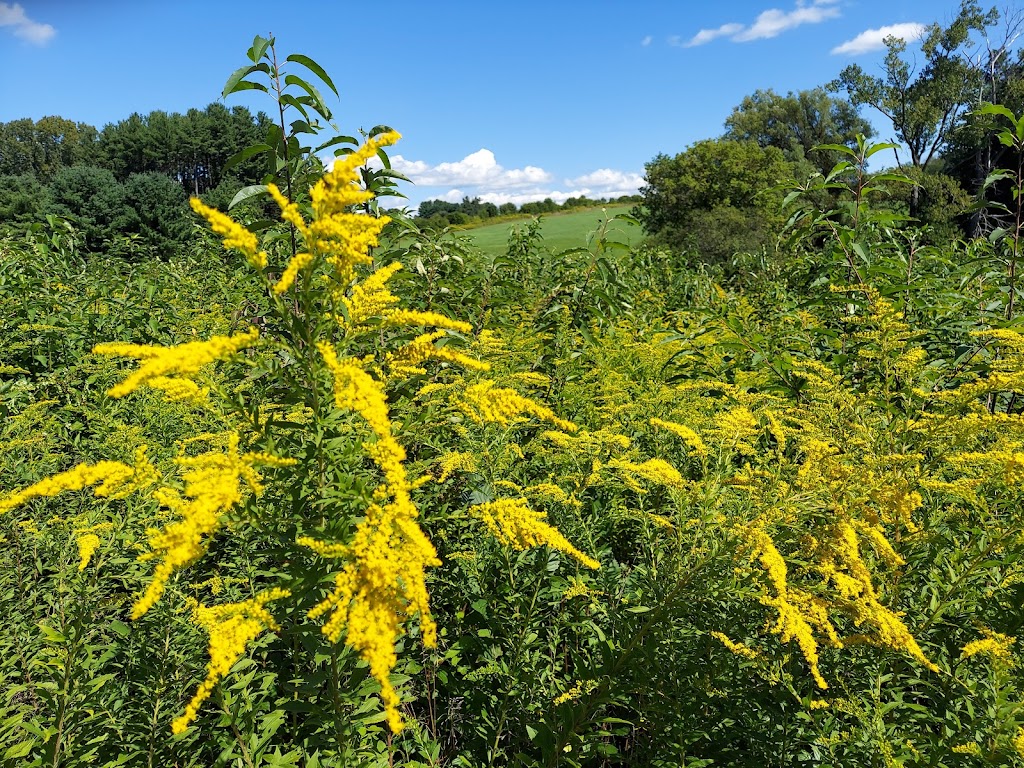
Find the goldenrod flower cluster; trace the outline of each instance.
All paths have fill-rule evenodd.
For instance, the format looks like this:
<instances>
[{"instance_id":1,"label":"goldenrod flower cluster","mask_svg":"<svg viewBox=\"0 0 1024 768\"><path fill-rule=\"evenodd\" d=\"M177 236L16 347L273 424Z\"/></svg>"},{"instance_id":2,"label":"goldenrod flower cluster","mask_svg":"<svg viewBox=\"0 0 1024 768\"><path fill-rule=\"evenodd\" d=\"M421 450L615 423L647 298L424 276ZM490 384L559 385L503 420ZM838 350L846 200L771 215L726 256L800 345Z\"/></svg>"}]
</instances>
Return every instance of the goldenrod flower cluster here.
<instances>
[{"instance_id":1,"label":"goldenrod flower cluster","mask_svg":"<svg viewBox=\"0 0 1024 768\"><path fill-rule=\"evenodd\" d=\"M474 454L467 452L448 452L441 457L438 461L438 465L441 471L438 477L438 482L443 483L453 475L456 471L469 472L473 472L477 470L477 463Z\"/></svg>"},{"instance_id":2,"label":"goldenrod flower cluster","mask_svg":"<svg viewBox=\"0 0 1024 768\"><path fill-rule=\"evenodd\" d=\"M345 306L347 318L338 315L337 320L344 328L359 329L374 325L395 327L416 326L430 326L467 333L472 332L472 325L466 322L453 319L439 313L398 308L399 300L387 287L387 283L402 266L397 261L386 267L382 267L354 286L349 293L340 295L341 303Z\"/></svg>"},{"instance_id":3,"label":"goldenrod flower cluster","mask_svg":"<svg viewBox=\"0 0 1024 768\"><path fill-rule=\"evenodd\" d=\"M276 588L264 592L251 600L211 607L199 606L194 611L194 622L206 630L209 637L209 659L206 676L182 714L172 722L172 733L182 734L197 717L199 708L210 695L218 681L225 677L244 652L247 644L267 629L278 630L278 625L265 607L267 603L291 595L288 590Z\"/></svg>"},{"instance_id":4,"label":"goldenrod flower cluster","mask_svg":"<svg viewBox=\"0 0 1024 768\"><path fill-rule=\"evenodd\" d=\"M207 220L214 232L222 236L225 249L236 249L241 251L252 266L260 271L267 266L267 254L258 248L257 236L228 216L213 208L205 205L200 199L193 197L190 201L190 205L195 212Z\"/></svg>"},{"instance_id":5,"label":"goldenrod flower cluster","mask_svg":"<svg viewBox=\"0 0 1024 768\"><path fill-rule=\"evenodd\" d=\"M92 556L99 547L101 542L99 536L94 533L84 533L76 536L76 543L79 551L80 561L78 571L84 571L88 565Z\"/></svg>"},{"instance_id":6,"label":"goldenrod flower cluster","mask_svg":"<svg viewBox=\"0 0 1024 768\"><path fill-rule=\"evenodd\" d=\"M718 640L733 654L748 659L755 660L759 658L759 654L754 650L741 643L732 640L722 632L712 631L711 636Z\"/></svg>"},{"instance_id":7,"label":"goldenrod flower cluster","mask_svg":"<svg viewBox=\"0 0 1024 768\"><path fill-rule=\"evenodd\" d=\"M639 463L613 458L607 462L606 466L618 470L623 473L637 477L652 483L678 489L682 487L684 483L682 476L674 467L664 460L655 458ZM633 490L642 490L635 486Z\"/></svg>"},{"instance_id":8,"label":"goldenrod flower cluster","mask_svg":"<svg viewBox=\"0 0 1024 768\"><path fill-rule=\"evenodd\" d=\"M397 660L394 644L402 633L401 619L419 613L424 646L432 647L436 641L436 627L430 613L425 580L425 568L441 564L435 549L417 523L418 512L409 494L418 483L410 482L404 468L405 451L393 436L384 387L353 360L340 361L334 348L326 341L319 344L320 352L333 375L336 406L359 413L377 438L364 446L386 479L373 495L379 502L370 505L350 544L344 547L308 539L300 541L324 556L342 556L349 559L335 578L335 591L309 612L310 619L331 613L322 630L335 643L347 626L346 641L358 651L381 686L381 695L389 727L396 733L404 727L398 708L400 700L388 677Z\"/></svg>"},{"instance_id":9,"label":"goldenrod flower cluster","mask_svg":"<svg viewBox=\"0 0 1024 768\"><path fill-rule=\"evenodd\" d=\"M600 686L596 680L588 680L586 681L576 681L572 687L562 694L554 698L552 702L555 706L577 700L582 696L590 693Z\"/></svg>"},{"instance_id":10,"label":"goldenrod flower cluster","mask_svg":"<svg viewBox=\"0 0 1024 768\"><path fill-rule=\"evenodd\" d=\"M247 332L229 337L216 336L206 341L189 343L168 347L122 343L105 343L94 346L93 352L97 354L130 357L143 361L140 367L121 383L106 392L111 397L120 398L144 385L163 391L173 400L202 398L207 393L190 379L204 366L254 344L258 338L258 331L254 328Z\"/></svg>"},{"instance_id":11,"label":"goldenrod flower cluster","mask_svg":"<svg viewBox=\"0 0 1024 768\"><path fill-rule=\"evenodd\" d=\"M1014 661L1011 648L1016 641L1015 637L1009 636L986 629L981 629L984 638L967 643L962 649L961 658L969 658L976 655L987 655L997 664L1006 667L1013 666Z\"/></svg>"},{"instance_id":12,"label":"goldenrod flower cluster","mask_svg":"<svg viewBox=\"0 0 1024 768\"><path fill-rule=\"evenodd\" d=\"M492 422L505 425L524 415L529 415L548 422L567 432L575 432L578 428L572 423L560 418L549 408L521 395L513 389L496 387L493 381L484 381L467 388L455 397L454 404L475 423L480 424Z\"/></svg>"},{"instance_id":13,"label":"goldenrod flower cluster","mask_svg":"<svg viewBox=\"0 0 1024 768\"><path fill-rule=\"evenodd\" d=\"M0 500L0 513L8 511L34 498L55 496L65 491L75 491L91 486L97 486L93 491L94 495L101 498L123 498L133 492L154 482L160 476L146 456L146 447L136 450L135 465L131 466L115 461L104 461L93 464L81 464L72 469L44 479L20 491Z\"/></svg>"},{"instance_id":14,"label":"goldenrod flower cluster","mask_svg":"<svg viewBox=\"0 0 1024 768\"><path fill-rule=\"evenodd\" d=\"M232 433L228 435L226 451L214 450L192 457L177 458L176 463L183 469L184 497L171 487L160 487L153 495L162 505L175 513L179 519L162 528L149 530L149 552L141 556L140 560L160 559L149 586L133 607L131 617L136 619L142 616L159 600L171 575L199 558L206 550L210 537L221 525L223 514L243 499L240 481L244 480L252 492L258 495L262 492L262 478L255 468L259 465L284 466L295 464L294 460L275 457L264 453L238 454L239 435Z\"/></svg>"},{"instance_id":15,"label":"goldenrod flower cluster","mask_svg":"<svg viewBox=\"0 0 1024 768\"><path fill-rule=\"evenodd\" d=\"M426 370L420 366L428 360L433 359L454 363L471 370L486 371L490 368L489 364L479 361L464 354L447 348L435 346L435 342L446 335L446 331L440 330L419 336L385 357L386 366L391 375L406 375L425 374Z\"/></svg>"},{"instance_id":16,"label":"goldenrod flower cluster","mask_svg":"<svg viewBox=\"0 0 1024 768\"><path fill-rule=\"evenodd\" d=\"M656 418L650 418L649 423L653 426L658 427L670 432L681 438L696 454L702 456L707 454L707 447L698 433L692 429L684 425L674 422L666 421Z\"/></svg>"},{"instance_id":17,"label":"goldenrod flower cluster","mask_svg":"<svg viewBox=\"0 0 1024 768\"><path fill-rule=\"evenodd\" d=\"M518 550L523 550L544 544L569 555L588 568L596 569L601 566L598 562L573 546L557 529L545 522L546 516L543 512L532 510L524 497L516 499L503 499L476 505L470 508L470 513L483 521L494 536L501 542Z\"/></svg>"}]
</instances>

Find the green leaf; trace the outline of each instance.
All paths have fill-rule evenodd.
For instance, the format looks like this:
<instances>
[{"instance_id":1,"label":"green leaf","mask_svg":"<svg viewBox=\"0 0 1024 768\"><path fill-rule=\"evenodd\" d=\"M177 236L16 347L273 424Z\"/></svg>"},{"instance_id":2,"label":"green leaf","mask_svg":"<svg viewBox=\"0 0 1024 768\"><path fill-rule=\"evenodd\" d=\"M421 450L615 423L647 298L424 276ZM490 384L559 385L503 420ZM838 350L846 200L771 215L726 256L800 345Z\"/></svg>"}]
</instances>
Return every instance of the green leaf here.
<instances>
[{"instance_id":1,"label":"green leaf","mask_svg":"<svg viewBox=\"0 0 1024 768\"><path fill-rule=\"evenodd\" d=\"M240 163L245 161L254 156L266 152L274 152L273 147L267 144L254 144L242 150L229 158L226 162L223 168L223 172L226 172Z\"/></svg>"},{"instance_id":2,"label":"green leaf","mask_svg":"<svg viewBox=\"0 0 1024 768\"><path fill-rule=\"evenodd\" d=\"M9 747L4 754L4 761L25 757L30 753L36 742L32 740L24 741Z\"/></svg>"},{"instance_id":3,"label":"green leaf","mask_svg":"<svg viewBox=\"0 0 1024 768\"><path fill-rule=\"evenodd\" d=\"M267 193L267 185L261 184L259 185L252 185L242 188L234 197L228 206L229 210L233 208L240 203L252 197Z\"/></svg>"},{"instance_id":4,"label":"green leaf","mask_svg":"<svg viewBox=\"0 0 1024 768\"><path fill-rule=\"evenodd\" d=\"M267 88L244 80L244 78L253 73L259 71L269 74L269 69L266 64L256 64L243 67L241 67L230 75L222 91L222 98L241 90L246 90L254 88L261 89L266 93ZM245 87L239 87L242 82L248 83Z\"/></svg>"},{"instance_id":5,"label":"green leaf","mask_svg":"<svg viewBox=\"0 0 1024 768\"><path fill-rule=\"evenodd\" d=\"M309 96L313 103L309 104L322 116L327 120L331 120L331 113L319 91L305 80L294 75L289 74L285 78L286 85L295 86L305 91Z\"/></svg>"},{"instance_id":6,"label":"green leaf","mask_svg":"<svg viewBox=\"0 0 1024 768\"><path fill-rule=\"evenodd\" d=\"M256 35L250 48L247 52L247 56L255 63L259 62L264 55L268 47L274 44L274 38L266 38Z\"/></svg>"},{"instance_id":7,"label":"green leaf","mask_svg":"<svg viewBox=\"0 0 1024 768\"><path fill-rule=\"evenodd\" d=\"M291 54L284 61L298 63L311 71L315 74L334 92L336 96L340 96L336 87L331 79L323 69L312 59L306 56L299 54Z\"/></svg>"},{"instance_id":8,"label":"green leaf","mask_svg":"<svg viewBox=\"0 0 1024 768\"><path fill-rule=\"evenodd\" d=\"M898 149L898 145L891 142L882 142L880 143L871 145L865 152L864 157L866 160L878 152L888 149Z\"/></svg>"}]
</instances>

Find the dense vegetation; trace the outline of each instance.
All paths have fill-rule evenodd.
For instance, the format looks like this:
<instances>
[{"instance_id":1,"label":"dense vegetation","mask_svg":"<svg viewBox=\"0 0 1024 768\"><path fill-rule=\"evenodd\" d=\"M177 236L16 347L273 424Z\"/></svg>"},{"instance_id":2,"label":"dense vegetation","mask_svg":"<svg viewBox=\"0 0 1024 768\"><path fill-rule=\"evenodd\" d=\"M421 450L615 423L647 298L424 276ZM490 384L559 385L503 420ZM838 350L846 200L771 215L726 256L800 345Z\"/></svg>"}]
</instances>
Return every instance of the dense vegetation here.
<instances>
[{"instance_id":1,"label":"dense vegetation","mask_svg":"<svg viewBox=\"0 0 1024 768\"><path fill-rule=\"evenodd\" d=\"M618 243L612 216L574 249L549 252L536 219L511 228L504 253L477 251L457 232L428 228L379 204L397 184L386 154L399 135L382 126L361 138L315 136L333 81L309 58L291 55L284 89L272 40L258 37L224 95L259 85L301 119L267 131L243 157L274 162L230 217L194 197L187 245L133 255L88 249L88 219L33 221L0 239L0 535L6 557L0 565L0 759L6 765L70 766L615 765L646 766L996 766L1024 764L1024 706L1019 685L1024 549L1024 335L1019 330L1024 118L1012 102L961 112L958 124L998 158L966 208L932 224L909 215L926 209L929 167L869 172L868 163L892 149L855 132L825 143L831 165L798 173L815 149L733 118L728 135L652 161L640 214L653 238L641 246ZM686 234L729 220L765 219L750 248ZM71 164L52 173L69 196L105 169ZM782 97L762 91L744 110L795 100L824 110L823 93ZM325 144L339 153L329 174L314 153ZM935 153L964 152L967 132Z\"/></svg>"}]
</instances>

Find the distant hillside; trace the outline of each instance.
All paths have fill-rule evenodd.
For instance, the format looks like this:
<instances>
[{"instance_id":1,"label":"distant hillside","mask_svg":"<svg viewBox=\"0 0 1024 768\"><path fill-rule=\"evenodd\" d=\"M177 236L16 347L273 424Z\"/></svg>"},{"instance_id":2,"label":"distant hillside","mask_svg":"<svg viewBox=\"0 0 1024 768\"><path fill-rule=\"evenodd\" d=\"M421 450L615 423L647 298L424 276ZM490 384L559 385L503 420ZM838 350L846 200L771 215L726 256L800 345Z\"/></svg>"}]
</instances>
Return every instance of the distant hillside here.
<instances>
[{"instance_id":1,"label":"distant hillside","mask_svg":"<svg viewBox=\"0 0 1024 768\"><path fill-rule=\"evenodd\" d=\"M595 230L602 219L618 214L628 213L633 205L618 205L605 208L589 208L573 212L545 215L542 220L543 247L553 252L586 245L588 235ZM504 253L510 229L515 226L524 226L530 219L523 219L496 223L465 230L475 246L487 253ZM635 245L643 239L643 232L640 227L623 221L616 221L611 226L611 239L630 245Z\"/></svg>"}]
</instances>

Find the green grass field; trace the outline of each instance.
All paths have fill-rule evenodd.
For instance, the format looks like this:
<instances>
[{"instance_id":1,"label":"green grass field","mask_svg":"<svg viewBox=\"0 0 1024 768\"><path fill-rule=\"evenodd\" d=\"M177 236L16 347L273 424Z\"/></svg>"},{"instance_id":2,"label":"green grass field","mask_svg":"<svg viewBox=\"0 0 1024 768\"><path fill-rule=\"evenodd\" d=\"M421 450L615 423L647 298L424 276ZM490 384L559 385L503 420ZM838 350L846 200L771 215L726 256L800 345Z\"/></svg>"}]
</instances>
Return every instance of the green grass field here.
<instances>
[{"instance_id":1,"label":"green grass field","mask_svg":"<svg viewBox=\"0 0 1024 768\"><path fill-rule=\"evenodd\" d=\"M588 235L596 230L601 220L617 214L628 213L633 206L629 204L597 208L590 208L574 212L544 215L542 222L543 248L556 253L569 248L586 246ZM525 226L530 219L522 219L483 226L464 231L475 246L486 253L501 253L505 251L509 231L514 226ZM610 238L629 245L636 245L643 237L642 229L638 226L622 221L615 221L610 226Z\"/></svg>"}]
</instances>

